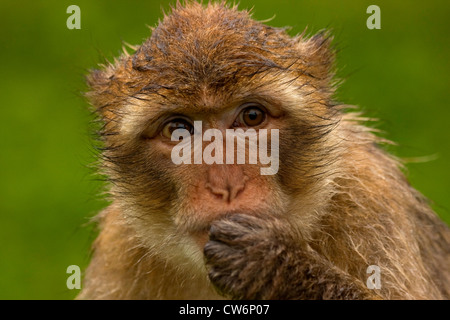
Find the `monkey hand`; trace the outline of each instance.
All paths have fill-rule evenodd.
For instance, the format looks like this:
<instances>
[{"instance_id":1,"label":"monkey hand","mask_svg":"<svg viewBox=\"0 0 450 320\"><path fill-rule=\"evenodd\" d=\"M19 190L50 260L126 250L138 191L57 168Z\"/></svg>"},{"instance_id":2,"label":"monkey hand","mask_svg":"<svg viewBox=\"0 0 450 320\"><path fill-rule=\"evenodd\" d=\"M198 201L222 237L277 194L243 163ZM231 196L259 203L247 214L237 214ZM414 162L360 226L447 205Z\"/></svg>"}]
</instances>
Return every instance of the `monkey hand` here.
<instances>
[{"instance_id":1,"label":"monkey hand","mask_svg":"<svg viewBox=\"0 0 450 320\"><path fill-rule=\"evenodd\" d=\"M205 245L204 252L209 272L209 278L221 294L236 299L263 299L280 298L280 291L275 298L272 288L281 288L277 282L284 276L279 273L288 272L287 268L289 263L287 260L294 249L290 247L295 242L289 234L288 224L280 219L239 214L235 214L227 218L214 222L210 229L210 241Z\"/></svg>"},{"instance_id":2,"label":"monkey hand","mask_svg":"<svg viewBox=\"0 0 450 320\"><path fill-rule=\"evenodd\" d=\"M377 295L365 287L361 280L355 279L334 266L302 241L300 236L290 224L282 218L266 217L259 217L241 214L234 214L226 219L215 221L210 228L210 238L204 249L209 278L219 293L227 297L235 299L378 299Z\"/></svg>"}]
</instances>

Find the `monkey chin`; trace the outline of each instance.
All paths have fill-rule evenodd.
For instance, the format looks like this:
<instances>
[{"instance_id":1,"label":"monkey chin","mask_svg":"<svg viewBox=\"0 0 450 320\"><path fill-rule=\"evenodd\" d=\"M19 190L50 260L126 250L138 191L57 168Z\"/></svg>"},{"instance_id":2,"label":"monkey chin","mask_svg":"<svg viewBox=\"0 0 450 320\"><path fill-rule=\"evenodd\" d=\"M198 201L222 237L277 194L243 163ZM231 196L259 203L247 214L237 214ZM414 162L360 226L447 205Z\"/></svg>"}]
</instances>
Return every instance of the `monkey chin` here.
<instances>
[{"instance_id":1,"label":"monkey chin","mask_svg":"<svg viewBox=\"0 0 450 320\"><path fill-rule=\"evenodd\" d=\"M204 232L196 231L198 232L194 232L190 233L190 237L194 240L195 244L197 245L200 250L204 250L203 249L208 241L209 241L209 231L202 231Z\"/></svg>"},{"instance_id":2,"label":"monkey chin","mask_svg":"<svg viewBox=\"0 0 450 320\"><path fill-rule=\"evenodd\" d=\"M193 228L186 229L186 232L193 241L198 248L202 251L204 247L209 240L209 235L211 226L213 222L218 220L225 219L234 213L227 212L226 213L218 214L208 217L207 221L200 223Z\"/></svg>"}]
</instances>

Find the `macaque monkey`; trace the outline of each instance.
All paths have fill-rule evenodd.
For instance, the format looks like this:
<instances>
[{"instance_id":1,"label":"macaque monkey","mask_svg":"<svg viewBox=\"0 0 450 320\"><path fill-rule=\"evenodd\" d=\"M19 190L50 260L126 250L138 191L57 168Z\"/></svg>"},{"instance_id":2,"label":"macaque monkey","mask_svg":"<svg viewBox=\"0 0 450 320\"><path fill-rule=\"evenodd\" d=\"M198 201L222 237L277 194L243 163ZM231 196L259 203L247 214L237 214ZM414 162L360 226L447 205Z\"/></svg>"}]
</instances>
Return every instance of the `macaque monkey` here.
<instances>
[{"instance_id":1,"label":"macaque monkey","mask_svg":"<svg viewBox=\"0 0 450 320\"><path fill-rule=\"evenodd\" d=\"M249 13L223 3L202 4L190 2L177 5L152 31L151 37L131 53L126 52L112 63L90 73L88 99L95 109L102 124L100 135L102 143L101 171L108 179L111 204L96 217L100 232L93 246L93 255L78 299L450 299L450 230L432 210L427 200L409 184L402 171L401 162L378 146L386 142L365 125L368 120L348 106L335 101L334 54L329 33L325 32L309 37L304 34L292 37L283 29L268 26L251 18ZM273 148L273 135L267 134L268 154L278 151L279 166L275 174L261 174L260 168L270 166L259 161L240 163L174 163L172 149L194 133L194 121L202 122L202 132L212 128L224 135L228 129L279 131L279 142ZM368 285L368 266L378 266L380 285L374 288ZM178 130L189 134L174 141L173 136ZM200 148L206 149L211 140Z\"/></svg>"}]
</instances>

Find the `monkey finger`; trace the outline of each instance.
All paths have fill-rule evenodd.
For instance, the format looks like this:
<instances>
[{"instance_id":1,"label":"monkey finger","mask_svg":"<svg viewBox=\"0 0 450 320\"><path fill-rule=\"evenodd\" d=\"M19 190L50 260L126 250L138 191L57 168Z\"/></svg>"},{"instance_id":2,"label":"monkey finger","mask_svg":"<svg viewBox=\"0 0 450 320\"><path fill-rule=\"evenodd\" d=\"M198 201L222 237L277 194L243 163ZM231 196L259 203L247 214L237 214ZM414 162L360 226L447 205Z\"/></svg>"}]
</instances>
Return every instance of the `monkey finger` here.
<instances>
[{"instance_id":1,"label":"monkey finger","mask_svg":"<svg viewBox=\"0 0 450 320\"><path fill-rule=\"evenodd\" d=\"M244 226L248 229L253 230L261 229L264 225L264 221L269 220L269 217L265 215L259 214L258 215L252 214L233 214L228 217L227 220L234 223Z\"/></svg>"},{"instance_id":2,"label":"monkey finger","mask_svg":"<svg viewBox=\"0 0 450 320\"><path fill-rule=\"evenodd\" d=\"M244 246L251 242L258 232L262 230L259 226L252 221L250 221L244 217L246 215L235 215L229 218L217 221L212 224L210 228L209 234L210 240L223 242L228 245Z\"/></svg>"},{"instance_id":3,"label":"monkey finger","mask_svg":"<svg viewBox=\"0 0 450 320\"><path fill-rule=\"evenodd\" d=\"M210 265L218 264L218 261L222 265L227 265L226 262L235 258L240 255L239 250L231 247L221 242L215 241L209 241L205 246L203 251L206 259L206 263Z\"/></svg>"},{"instance_id":4,"label":"monkey finger","mask_svg":"<svg viewBox=\"0 0 450 320\"><path fill-rule=\"evenodd\" d=\"M242 235L243 230L241 230L232 224L227 221L221 221L212 224L209 231L209 239L212 241L221 242L227 244L231 244L238 238Z\"/></svg>"}]
</instances>

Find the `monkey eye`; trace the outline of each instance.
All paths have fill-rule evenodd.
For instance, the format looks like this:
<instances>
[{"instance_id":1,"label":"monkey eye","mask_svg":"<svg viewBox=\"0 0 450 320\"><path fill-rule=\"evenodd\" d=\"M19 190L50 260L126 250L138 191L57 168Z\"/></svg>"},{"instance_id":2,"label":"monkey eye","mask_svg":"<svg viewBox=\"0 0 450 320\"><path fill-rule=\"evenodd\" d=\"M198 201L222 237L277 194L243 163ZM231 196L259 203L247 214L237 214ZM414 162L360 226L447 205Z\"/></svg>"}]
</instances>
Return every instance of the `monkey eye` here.
<instances>
[{"instance_id":1,"label":"monkey eye","mask_svg":"<svg viewBox=\"0 0 450 320\"><path fill-rule=\"evenodd\" d=\"M172 134L176 129L184 129L188 131L191 135L194 133L194 128L192 124L188 121L184 119L180 118L179 119L175 119L165 124L161 132L161 135L171 140Z\"/></svg>"},{"instance_id":2,"label":"monkey eye","mask_svg":"<svg viewBox=\"0 0 450 320\"><path fill-rule=\"evenodd\" d=\"M266 118L266 113L263 109L256 105L251 105L246 108L242 110L234 124L235 127L243 126L250 127L258 126L264 122Z\"/></svg>"}]
</instances>

